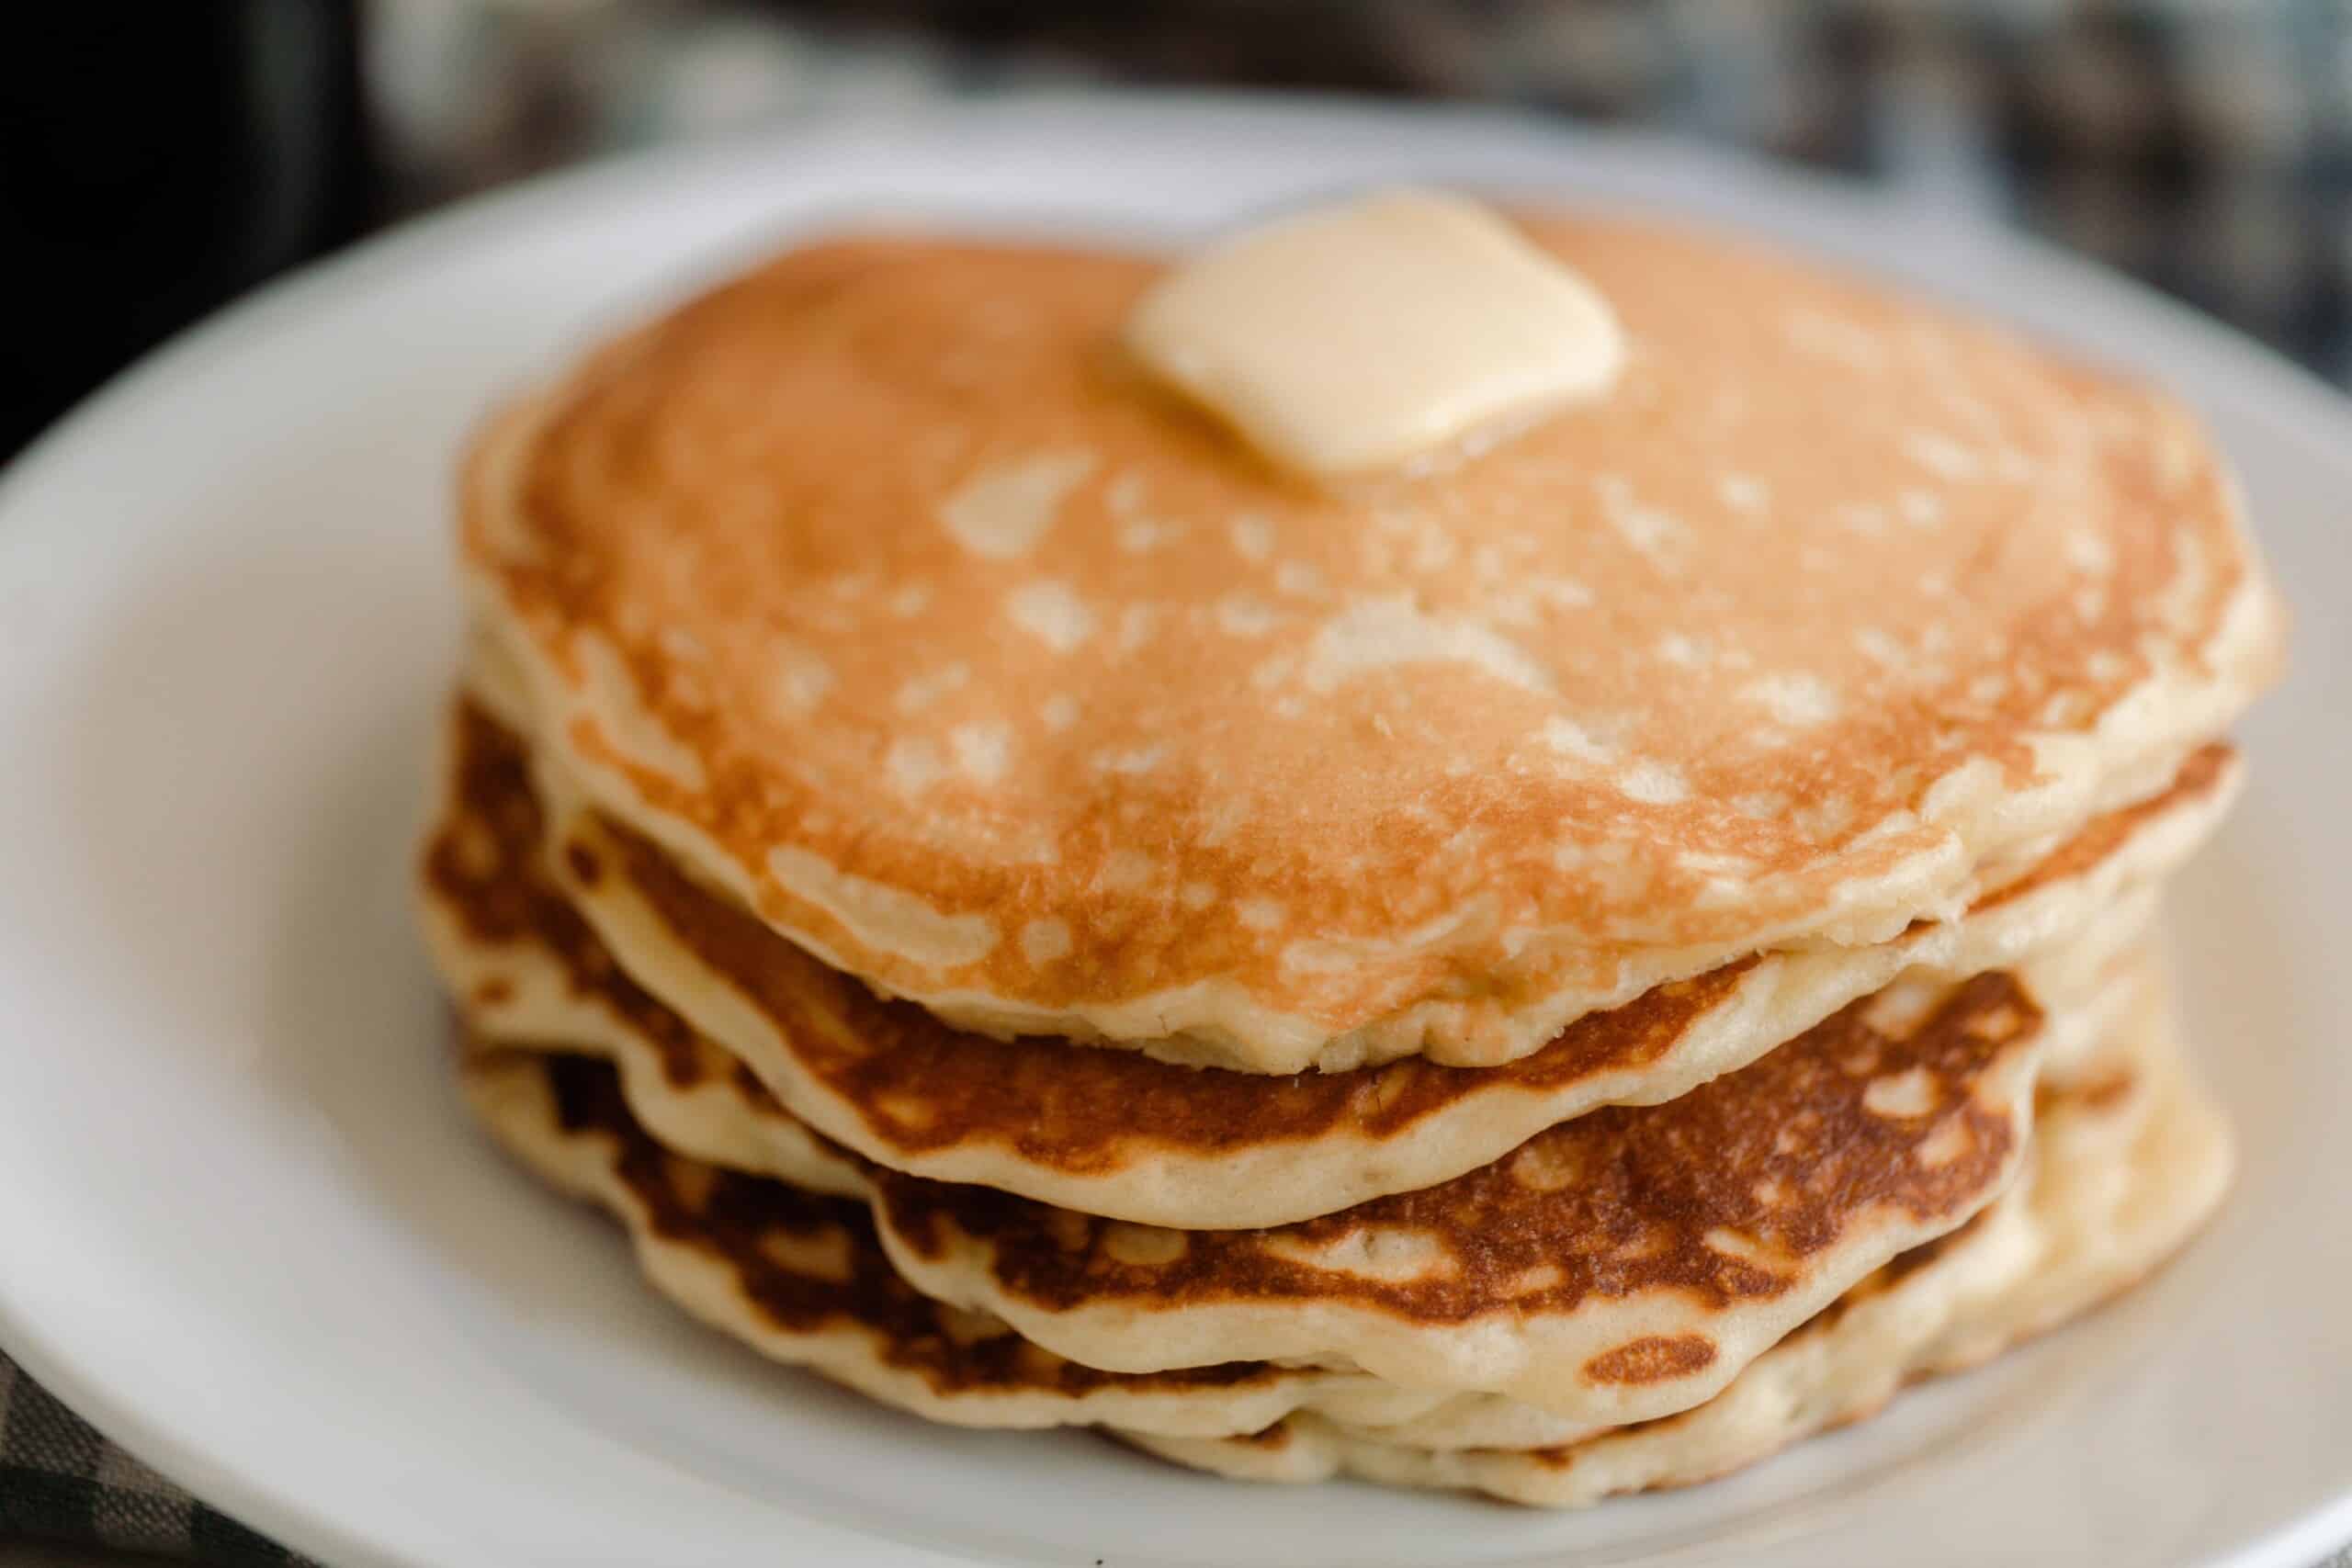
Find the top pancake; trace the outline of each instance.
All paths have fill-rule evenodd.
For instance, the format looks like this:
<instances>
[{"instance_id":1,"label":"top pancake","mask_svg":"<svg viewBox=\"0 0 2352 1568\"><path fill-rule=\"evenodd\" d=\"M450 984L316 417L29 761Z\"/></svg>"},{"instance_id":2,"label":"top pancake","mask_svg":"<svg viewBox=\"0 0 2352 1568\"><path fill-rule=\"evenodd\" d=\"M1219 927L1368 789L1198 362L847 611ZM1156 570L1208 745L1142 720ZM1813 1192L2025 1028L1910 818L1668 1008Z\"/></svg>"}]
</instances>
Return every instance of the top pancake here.
<instances>
[{"instance_id":1,"label":"top pancake","mask_svg":"<svg viewBox=\"0 0 2352 1568\"><path fill-rule=\"evenodd\" d=\"M1840 276L1713 237L1647 224L1545 217L1526 227L1607 296L1632 345L1615 391L1440 472L1332 494L1288 479L1145 381L1114 348L1124 315L1157 265L1090 251L895 238L835 241L790 253L616 344L493 425L468 470L463 538L478 621L514 670L535 729L594 799L824 960L969 1027L1128 1042L1169 1057L1275 1073L1424 1054L1447 1064L1498 1064L1538 1048L1571 1019L1752 950L1807 942L1872 942L1963 904L1984 864L2164 784L2189 747L2222 728L2276 664L2277 616L2217 457L2181 411L2147 391Z\"/></svg>"}]
</instances>

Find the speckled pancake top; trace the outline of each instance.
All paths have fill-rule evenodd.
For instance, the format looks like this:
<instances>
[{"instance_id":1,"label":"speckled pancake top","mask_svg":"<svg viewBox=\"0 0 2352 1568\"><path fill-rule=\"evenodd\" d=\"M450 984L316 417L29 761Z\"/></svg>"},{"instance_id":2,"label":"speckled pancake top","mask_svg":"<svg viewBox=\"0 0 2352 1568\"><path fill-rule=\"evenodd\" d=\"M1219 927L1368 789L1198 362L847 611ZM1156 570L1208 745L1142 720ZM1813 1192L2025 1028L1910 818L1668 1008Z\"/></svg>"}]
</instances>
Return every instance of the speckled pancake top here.
<instances>
[{"instance_id":1,"label":"speckled pancake top","mask_svg":"<svg viewBox=\"0 0 2352 1568\"><path fill-rule=\"evenodd\" d=\"M1114 347L1151 260L1035 245L853 238L795 250L612 346L489 431L469 471L463 540L477 608L585 786L792 938L850 971L978 1028L1186 1042L1205 1057L1263 1072L1420 1052L1490 1063L1534 1050L1574 1015L1750 947L1807 936L1871 942L1951 904L1982 858L2154 784L2268 678L2276 620L2215 453L2182 411L2146 390L1846 278L1713 237L1649 224L1546 218L1527 227L1609 298L1632 345L1617 390L1436 474L1331 494L1283 477L1144 380Z\"/></svg>"}]
</instances>

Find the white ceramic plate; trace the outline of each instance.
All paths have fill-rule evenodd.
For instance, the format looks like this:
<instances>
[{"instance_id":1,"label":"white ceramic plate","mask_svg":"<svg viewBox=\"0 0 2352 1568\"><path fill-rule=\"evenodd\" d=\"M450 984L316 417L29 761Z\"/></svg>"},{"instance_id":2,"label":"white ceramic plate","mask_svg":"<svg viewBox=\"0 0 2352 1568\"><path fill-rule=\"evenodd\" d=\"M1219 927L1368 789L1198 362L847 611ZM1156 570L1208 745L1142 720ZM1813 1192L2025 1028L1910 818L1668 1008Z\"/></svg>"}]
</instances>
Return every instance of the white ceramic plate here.
<instances>
[{"instance_id":1,"label":"white ceramic plate","mask_svg":"<svg viewBox=\"0 0 2352 1568\"><path fill-rule=\"evenodd\" d=\"M780 1561L884 1568L967 1560L1150 1565L1524 1563L2308 1563L2352 1533L2352 1197L2342 1121L2352 1109L2346 778L2352 414L2314 382L2143 292L2011 241L1716 156L1481 116L1224 101L1094 98L1008 103L908 121L828 123L752 144L635 161L545 183L409 228L273 288L193 333L104 392L20 462L0 500L0 1343L116 1438L257 1527L339 1562L686 1564ZM456 654L445 504L460 436L493 395L590 336L784 235L876 213L1160 236L1326 188L1403 176L1694 211L1898 276L2156 373L2206 408L2243 466L2258 524L2301 611L2295 680L2245 728L2256 782L2226 835L2186 880L2175 922L2198 1037L2245 1134L2245 1172L2223 1217L2177 1269L2098 1319L1723 1484L1557 1517L1436 1495L1227 1485L1162 1467L1081 1434L997 1436L932 1429L766 1364L689 1325L643 1289L603 1222L542 1195L481 1146L446 1088L441 1010L407 928L403 878L430 722Z\"/></svg>"}]
</instances>

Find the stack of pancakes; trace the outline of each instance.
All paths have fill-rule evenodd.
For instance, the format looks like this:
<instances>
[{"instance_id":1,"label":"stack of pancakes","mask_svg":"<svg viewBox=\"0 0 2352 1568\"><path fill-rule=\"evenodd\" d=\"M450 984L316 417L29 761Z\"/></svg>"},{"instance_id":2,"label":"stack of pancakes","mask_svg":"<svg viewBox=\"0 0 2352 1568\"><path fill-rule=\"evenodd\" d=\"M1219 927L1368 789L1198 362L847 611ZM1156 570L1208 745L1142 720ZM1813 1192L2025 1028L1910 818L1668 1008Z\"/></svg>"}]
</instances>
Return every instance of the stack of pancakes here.
<instances>
[{"instance_id":1,"label":"stack of pancakes","mask_svg":"<svg viewBox=\"0 0 2352 1568\"><path fill-rule=\"evenodd\" d=\"M1272 468L1118 351L1121 325L1158 265L1090 250L881 236L797 249L608 346L488 426L466 468L460 534L472 637L422 864L424 926L461 1020L469 1100L523 1164L616 1215L656 1288L758 1349L938 1421L991 1427L1094 1426L1169 1459L1236 1476L1303 1481L1344 1472L1558 1506L1712 1477L2076 1314L2147 1273L2213 1208L2230 1171L2228 1133L2183 1066L2145 941L2164 879L2216 826L2241 771L2221 731L2276 671L2280 622L2215 452L2175 404L1986 328L1725 239L1639 222L1534 218L1524 231L1598 288L1623 326L1626 367L1609 395L1428 472L1321 487Z\"/></svg>"}]
</instances>

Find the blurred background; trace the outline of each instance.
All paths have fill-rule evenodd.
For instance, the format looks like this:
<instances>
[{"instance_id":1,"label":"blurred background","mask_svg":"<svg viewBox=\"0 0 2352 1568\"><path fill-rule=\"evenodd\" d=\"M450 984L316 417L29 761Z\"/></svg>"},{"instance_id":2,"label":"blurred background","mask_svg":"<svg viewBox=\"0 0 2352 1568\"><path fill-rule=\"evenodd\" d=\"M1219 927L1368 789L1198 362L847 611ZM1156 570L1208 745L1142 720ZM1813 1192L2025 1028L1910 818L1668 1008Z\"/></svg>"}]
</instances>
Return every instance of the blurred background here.
<instances>
[{"instance_id":1,"label":"blurred background","mask_svg":"<svg viewBox=\"0 0 2352 1568\"><path fill-rule=\"evenodd\" d=\"M1660 128L1908 189L2086 251L2229 321L2341 383L2352 382L2352 0L88 0L8 6L0 23L0 268L15 314L0 352L0 456L13 450L115 369L174 329L276 273L412 213L543 169L629 147L738 131L840 106L882 110L952 95L1118 83L1282 87L1507 103L1589 122Z\"/></svg>"}]
</instances>

